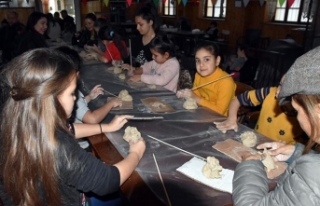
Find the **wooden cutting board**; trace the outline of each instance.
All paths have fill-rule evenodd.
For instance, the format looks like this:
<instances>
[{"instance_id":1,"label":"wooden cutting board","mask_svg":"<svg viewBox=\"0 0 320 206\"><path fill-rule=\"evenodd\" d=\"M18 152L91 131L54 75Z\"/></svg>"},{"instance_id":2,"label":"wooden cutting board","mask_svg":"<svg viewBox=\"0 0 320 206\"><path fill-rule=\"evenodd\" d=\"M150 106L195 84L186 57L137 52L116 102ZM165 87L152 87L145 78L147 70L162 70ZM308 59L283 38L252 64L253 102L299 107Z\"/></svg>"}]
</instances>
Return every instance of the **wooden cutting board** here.
<instances>
[{"instance_id":1,"label":"wooden cutting board","mask_svg":"<svg viewBox=\"0 0 320 206\"><path fill-rule=\"evenodd\" d=\"M241 162L241 153L246 151L250 152L254 154L258 152L257 151L251 148L245 146L241 143L237 141L231 139L227 139L227 140L220 142L219 142L212 146L215 149L233 159L238 162ZM277 169L272 170L268 172L267 171L267 176L269 179L273 179L277 177L283 173L286 169L287 168L287 164L280 162L276 162L277 166L278 166Z\"/></svg>"},{"instance_id":2,"label":"wooden cutting board","mask_svg":"<svg viewBox=\"0 0 320 206\"><path fill-rule=\"evenodd\" d=\"M158 98L156 97L148 97L150 98L141 99L142 103L147 107L154 113L164 113L171 112L175 111L172 107ZM158 102L161 105L157 106Z\"/></svg>"},{"instance_id":3,"label":"wooden cutting board","mask_svg":"<svg viewBox=\"0 0 320 206\"><path fill-rule=\"evenodd\" d=\"M131 101L122 101L122 106L120 107L114 107L110 110L120 110L133 109L133 102ZM109 97L107 101L108 101L108 102L114 98L116 97Z\"/></svg>"}]
</instances>

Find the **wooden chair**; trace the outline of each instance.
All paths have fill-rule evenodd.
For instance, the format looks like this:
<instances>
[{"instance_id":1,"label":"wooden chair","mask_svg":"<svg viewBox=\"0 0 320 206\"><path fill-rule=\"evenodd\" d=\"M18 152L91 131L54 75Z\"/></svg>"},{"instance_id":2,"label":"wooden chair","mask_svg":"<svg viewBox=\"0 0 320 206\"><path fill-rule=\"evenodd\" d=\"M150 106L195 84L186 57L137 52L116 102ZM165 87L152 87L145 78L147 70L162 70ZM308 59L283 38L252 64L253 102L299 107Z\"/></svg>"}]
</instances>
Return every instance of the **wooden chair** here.
<instances>
[{"instance_id":1,"label":"wooden chair","mask_svg":"<svg viewBox=\"0 0 320 206\"><path fill-rule=\"evenodd\" d=\"M236 89L235 94L236 96L241 94L247 91L254 90L254 88L249 85L239 82L236 81L235 84L236 82ZM237 116L238 116L238 122L241 123L242 123L245 118L247 113L251 111L251 108L242 106L242 107L239 108Z\"/></svg>"}]
</instances>

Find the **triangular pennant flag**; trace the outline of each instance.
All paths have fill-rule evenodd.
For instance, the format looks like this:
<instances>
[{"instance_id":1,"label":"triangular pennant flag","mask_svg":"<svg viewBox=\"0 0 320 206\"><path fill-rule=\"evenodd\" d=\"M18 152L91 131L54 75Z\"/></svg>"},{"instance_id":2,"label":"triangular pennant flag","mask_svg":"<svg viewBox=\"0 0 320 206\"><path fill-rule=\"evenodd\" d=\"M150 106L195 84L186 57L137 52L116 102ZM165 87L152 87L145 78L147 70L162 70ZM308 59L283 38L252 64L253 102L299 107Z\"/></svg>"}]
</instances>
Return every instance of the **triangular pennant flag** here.
<instances>
[{"instance_id":1,"label":"triangular pennant flag","mask_svg":"<svg viewBox=\"0 0 320 206\"><path fill-rule=\"evenodd\" d=\"M87 4L87 0L82 0L82 2L86 5Z\"/></svg>"},{"instance_id":2,"label":"triangular pennant flag","mask_svg":"<svg viewBox=\"0 0 320 206\"><path fill-rule=\"evenodd\" d=\"M197 3L199 1L197 0L193 0L193 3Z\"/></svg>"},{"instance_id":3,"label":"triangular pennant flag","mask_svg":"<svg viewBox=\"0 0 320 206\"><path fill-rule=\"evenodd\" d=\"M129 7L130 5L131 7L132 1L132 0L126 0L126 1Z\"/></svg>"},{"instance_id":4,"label":"triangular pennant flag","mask_svg":"<svg viewBox=\"0 0 320 206\"><path fill-rule=\"evenodd\" d=\"M181 2L181 0L178 0L178 6Z\"/></svg>"},{"instance_id":5,"label":"triangular pennant flag","mask_svg":"<svg viewBox=\"0 0 320 206\"><path fill-rule=\"evenodd\" d=\"M282 7L285 1L286 0L279 0L280 7Z\"/></svg>"},{"instance_id":6,"label":"triangular pennant flag","mask_svg":"<svg viewBox=\"0 0 320 206\"><path fill-rule=\"evenodd\" d=\"M246 7L248 4L250 0L243 0L244 7Z\"/></svg>"},{"instance_id":7,"label":"triangular pennant flag","mask_svg":"<svg viewBox=\"0 0 320 206\"><path fill-rule=\"evenodd\" d=\"M162 0L163 4L164 6L166 2L166 0Z\"/></svg>"},{"instance_id":8,"label":"triangular pennant flag","mask_svg":"<svg viewBox=\"0 0 320 206\"><path fill-rule=\"evenodd\" d=\"M288 0L288 8L292 8L291 7L293 4L295 0Z\"/></svg>"},{"instance_id":9,"label":"triangular pennant flag","mask_svg":"<svg viewBox=\"0 0 320 206\"><path fill-rule=\"evenodd\" d=\"M213 6L215 6L217 0L211 0Z\"/></svg>"},{"instance_id":10,"label":"triangular pennant flag","mask_svg":"<svg viewBox=\"0 0 320 206\"><path fill-rule=\"evenodd\" d=\"M188 0L182 0L183 5L186 6Z\"/></svg>"},{"instance_id":11,"label":"triangular pennant flag","mask_svg":"<svg viewBox=\"0 0 320 206\"><path fill-rule=\"evenodd\" d=\"M261 8L263 5L265 0L259 0Z\"/></svg>"},{"instance_id":12,"label":"triangular pennant flag","mask_svg":"<svg viewBox=\"0 0 320 206\"><path fill-rule=\"evenodd\" d=\"M106 5L104 6L108 6L109 2L109 0L103 0L103 3Z\"/></svg>"},{"instance_id":13,"label":"triangular pennant flag","mask_svg":"<svg viewBox=\"0 0 320 206\"><path fill-rule=\"evenodd\" d=\"M159 0L153 0L154 3L157 8L159 5Z\"/></svg>"}]
</instances>

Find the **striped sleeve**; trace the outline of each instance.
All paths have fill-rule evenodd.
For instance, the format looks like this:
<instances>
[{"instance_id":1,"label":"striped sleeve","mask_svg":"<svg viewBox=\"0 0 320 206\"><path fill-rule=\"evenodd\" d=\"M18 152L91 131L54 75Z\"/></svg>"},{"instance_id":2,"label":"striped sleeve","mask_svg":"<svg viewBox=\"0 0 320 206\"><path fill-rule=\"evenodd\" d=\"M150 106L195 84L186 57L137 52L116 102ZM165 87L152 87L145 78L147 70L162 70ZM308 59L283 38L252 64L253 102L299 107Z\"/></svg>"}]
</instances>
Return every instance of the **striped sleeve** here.
<instances>
[{"instance_id":1,"label":"striped sleeve","mask_svg":"<svg viewBox=\"0 0 320 206\"><path fill-rule=\"evenodd\" d=\"M263 88L255 90L247 91L237 96L237 98L241 106L255 106L260 105L270 92L270 87L266 87L264 88Z\"/></svg>"}]
</instances>

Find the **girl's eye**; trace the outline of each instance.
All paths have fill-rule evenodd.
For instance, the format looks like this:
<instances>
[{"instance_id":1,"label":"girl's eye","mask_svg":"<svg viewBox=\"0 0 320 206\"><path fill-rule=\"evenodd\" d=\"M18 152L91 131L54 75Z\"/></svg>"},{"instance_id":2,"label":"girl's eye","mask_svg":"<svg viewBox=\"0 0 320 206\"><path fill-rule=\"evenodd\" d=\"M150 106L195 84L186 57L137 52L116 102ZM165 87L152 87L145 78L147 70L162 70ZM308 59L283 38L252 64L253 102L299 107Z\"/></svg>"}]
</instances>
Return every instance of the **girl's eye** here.
<instances>
[{"instance_id":1,"label":"girl's eye","mask_svg":"<svg viewBox=\"0 0 320 206\"><path fill-rule=\"evenodd\" d=\"M200 62L199 59L196 59L195 62L198 63Z\"/></svg>"},{"instance_id":2,"label":"girl's eye","mask_svg":"<svg viewBox=\"0 0 320 206\"><path fill-rule=\"evenodd\" d=\"M210 61L210 58L205 58L206 63L207 62Z\"/></svg>"}]
</instances>

